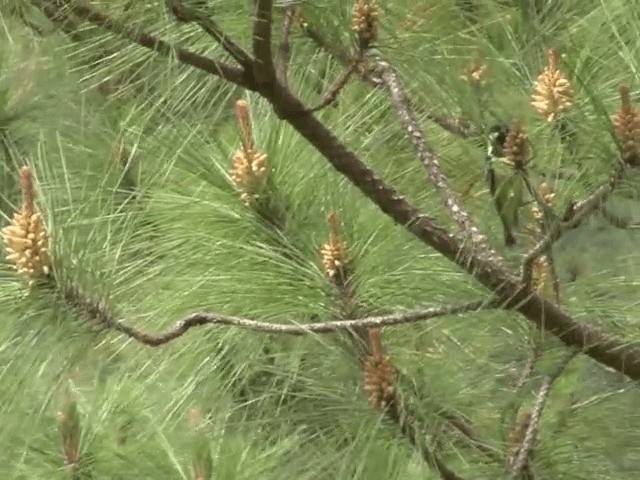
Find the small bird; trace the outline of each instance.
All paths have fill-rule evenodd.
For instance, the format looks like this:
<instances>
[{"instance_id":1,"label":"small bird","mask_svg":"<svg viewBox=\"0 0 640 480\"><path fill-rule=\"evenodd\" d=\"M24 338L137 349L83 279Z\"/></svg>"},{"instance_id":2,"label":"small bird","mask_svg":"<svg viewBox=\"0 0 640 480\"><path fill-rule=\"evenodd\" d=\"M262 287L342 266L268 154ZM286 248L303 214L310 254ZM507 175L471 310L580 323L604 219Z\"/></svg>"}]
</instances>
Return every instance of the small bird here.
<instances>
[{"instance_id":1,"label":"small bird","mask_svg":"<svg viewBox=\"0 0 640 480\"><path fill-rule=\"evenodd\" d=\"M494 204L502 224L504 233L504 242L507 247L512 247L517 243L514 231L519 225L519 209L523 204L524 191L522 178L517 172L503 173L497 173L495 167L497 161L504 164L505 156L504 146L509 132L509 126L501 124L490 127L487 155L485 161L485 180L488 185L490 193L494 200Z\"/></svg>"}]
</instances>

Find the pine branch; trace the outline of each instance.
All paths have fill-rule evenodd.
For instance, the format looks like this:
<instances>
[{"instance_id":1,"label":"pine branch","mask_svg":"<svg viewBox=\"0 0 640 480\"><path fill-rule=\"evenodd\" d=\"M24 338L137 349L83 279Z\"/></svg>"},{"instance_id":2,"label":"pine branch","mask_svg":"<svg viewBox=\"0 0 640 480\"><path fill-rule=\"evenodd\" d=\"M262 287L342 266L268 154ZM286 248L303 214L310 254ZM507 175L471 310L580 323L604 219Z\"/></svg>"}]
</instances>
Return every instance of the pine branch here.
<instances>
[{"instance_id":1,"label":"pine branch","mask_svg":"<svg viewBox=\"0 0 640 480\"><path fill-rule=\"evenodd\" d=\"M431 218L421 213L392 187L375 175L354 152L350 150L317 118L311 113L305 112L303 103L287 89L280 85L275 85L273 89L262 93L271 103L276 114L291 125L321 153L338 172L345 176L387 215L427 245L433 248L472 275L488 289L498 296L506 308L514 308L540 328L554 334L567 346L578 348L596 360L634 379L640 379L640 349L632 347L625 340L606 334L598 328L577 320L543 297L526 289L512 271L505 266L501 258L469 248Z\"/></svg>"},{"instance_id":2,"label":"pine branch","mask_svg":"<svg viewBox=\"0 0 640 480\"><path fill-rule=\"evenodd\" d=\"M516 419L519 407L519 400L525 386L532 376L535 367L542 354L542 344L541 339L534 337L530 352L525 363L516 380L512 397L503 410L501 417L501 423L503 431L503 438L507 440L507 431L509 427Z\"/></svg>"},{"instance_id":3,"label":"pine branch","mask_svg":"<svg viewBox=\"0 0 640 480\"><path fill-rule=\"evenodd\" d=\"M431 111L420 112L444 130L460 138L469 138L479 135L471 126L462 124L460 121ZM353 58L345 51L333 48L323 36L309 25L305 25L303 28L306 35L311 40L321 49L327 53L345 68L349 68L353 63ZM383 87L381 79L376 76L372 76L365 71L359 75L360 79L371 86L377 88ZM413 109L419 110L414 104Z\"/></svg>"},{"instance_id":4,"label":"pine branch","mask_svg":"<svg viewBox=\"0 0 640 480\"><path fill-rule=\"evenodd\" d=\"M288 84L287 74L290 57L290 40L296 8L295 4L287 4L285 8L281 34L276 61L276 71L277 79L284 85Z\"/></svg>"},{"instance_id":5,"label":"pine branch","mask_svg":"<svg viewBox=\"0 0 640 480\"><path fill-rule=\"evenodd\" d=\"M252 85L247 81L243 70L212 59L180 47L176 47L150 34L135 28L129 27L90 7L74 2L68 5L72 11L78 16L97 26L101 27L115 34L141 46L150 49L163 56L170 57L173 53L179 62L196 68L243 87L251 89Z\"/></svg>"},{"instance_id":6,"label":"pine branch","mask_svg":"<svg viewBox=\"0 0 640 480\"><path fill-rule=\"evenodd\" d=\"M304 32L308 38L314 42L319 48L329 54L333 58L346 67L351 64L351 56L344 50L333 48L323 35L312 27L306 24L303 27Z\"/></svg>"},{"instance_id":7,"label":"pine branch","mask_svg":"<svg viewBox=\"0 0 640 480\"><path fill-rule=\"evenodd\" d=\"M233 326L243 329L272 334L298 336L313 334L327 334L359 328L371 329L415 323L448 315L454 315L487 309L495 308L492 304L485 301L477 301L459 305L451 305L382 316L374 316L357 319L317 322L307 324L287 323L272 323L213 313L194 313L176 322L171 328L159 333L148 333L120 321L110 310L105 301L96 302L87 297L77 286L71 285L64 290L64 297L69 305L81 311L89 319L95 321L102 327L115 330L145 345L156 347L170 342L180 337L193 328L206 325L220 325Z\"/></svg>"},{"instance_id":8,"label":"pine branch","mask_svg":"<svg viewBox=\"0 0 640 480\"><path fill-rule=\"evenodd\" d=\"M530 177L528 168L524 165L519 172L529 193L534 199L538 208L542 215L542 219L539 231L542 235L546 234L558 220L551 206L541 195L537 188L533 186ZM552 245L548 245L544 252L552 280L552 283L556 304L560 305L560 283L555 264ZM527 288L531 288L533 273L532 269L535 258L529 267L530 271L527 277L523 275L522 279Z\"/></svg>"},{"instance_id":9,"label":"pine branch","mask_svg":"<svg viewBox=\"0 0 640 480\"><path fill-rule=\"evenodd\" d=\"M253 23L253 33L252 37L253 47L253 53L256 59L254 63L254 75L259 85L272 82L276 79L275 68L273 62L271 43L272 33L272 24L273 4L272 0L256 0L256 17Z\"/></svg>"},{"instance_id":10,"label":"pine branch","mask_svg":"<svg viewBox=\"0 0 640 480\"><path fill-rule=\"evenodd\" d=\"M184 6L181 1L170 0L173 13L183 22L195 22L210 36L233 58L243 67L246 69L250 68L254 64L255 60L248 52L241 47L229 36L225 34L220 26L212 19L197 9Z\"/></svg>"},{"instance_id":11,"label":"pine branch","mask_svg":"<svg viewBox=\"0 0 640 480\"><path fill-rule=\"evenodd\" d=\"M613 227L620 229L627 229L629 226L629 221L623 218L612 211L604 205L603 205L601 209L601 213L604 219L608 221Z\"/></svg>"},{"instance_id":12,"label":"pine branch","mask_svg":"<svg viewBox=\"0 0 640 480\"><path fill-rule=\"evenodd\" d=\"M462 480L459 476L445 465L438 455L440 444L437 437L426 435L423 427L413 412L410 404L398 390L398 370L385 350L382 341L380 329L371 329L369 333L370 354L363 365L365 386L368 396L369 404L376 410L383 412L386 418L397 427L402 435L421 456L427 465L443 479L448 480Z\"/></svg>"},{"instance_id":13,"label":"pine branch","mask_svg":"<svg viewBox=\"0 0 640 480\"><path fill-rule=\"evenodd\" d=\"M352 67L347 70L343 72L336 82L329 91L324 94L323 100L316 105L307 109L307 111L312 112L316 112L330 105L335 102L341 91L344 89L354 72L354 67Z\"/></svg>"},{"instance_id":14,"label":"pine branch","mask_svg":"<svg viewBox=\"0 0 640 480\"><path fill-rule=\"evenodd\" d=\"M76 42L84 40L84 37L78 27L79 27L77 20L71 17L61 10L60 6L53 2L44 0L40 2L35 2L37 7L41 9L44 14L53 24L70 38Z\"/></svg>"},{"instance_id":15,"label":"pine branch","mask_svg":"<svg viewBox=\"0 0 640 480\"><path fill-rule=\"evenodd\" d=\"M536 440L543 411L549 394L554 383L560 376L568 364L576 357L579 352L574 350L562 360L555 372L548 376L545 380L537 395L537 399L531 414L531 419L528 426L523 440L514 458L509 476L509 480L516 480L520 477L528 462L529 455Z\"/></svg>"},{"instance_id":16,"label":"pine branch","mask_svg":"<svg viewBox=\"0 0 640 480\"><path fill-rule=\"evenodd\" d=\"M397 394L393 398L390 404L385 410L387 417L399 426L400 430L413 446L420 451L422 456L430 467L438 473L441 479L446 480L464 480L462 477L447 467L440 457L425 443L425 436L417 427L411 416L406 410L406 407Z\"/></svg>"},{"instance_id":17,"label":"pine branch","mask_svg":"<svg viewBox=\"0 0 640 480\"><path fill-rule=\"evenodd\" d=\"M483 250L489 255L497 259L499 255L488 245L487 240L457 197L454 191L450 188L447 177L443 174L438 156L427 144L424 133L410 104L410 98L401 80L394 67L386 62L377 62L376 73L387 90L402 127L407 137L415 147L418 157L425 168L432 184L442 195L445 207L453 219L459 226L465 236L469 236L475 247Z\"/></svg>"},{"instance_id":18,"label":"pine branch","mask_svg":"<svg viewBox=\"0 0 640 480\"><path fill-rule=\"evenodd\" d=\"M370 328L359 327L347 329L365 377L365 389L369 394L369 403L376 409L380 408L387 395L391 396L390 401L397 406L399 410L405 413L404 422L410 422L416 432L421 430L420 420L410 413L408 402L396 391L395 384L397 378L404 376L383 352L382 336L380 328ZM339 311L342 318L365 317L369 309L359 302L358 296L355 265L357 261L350 252L349 245L341 239L336 213L332 211L328 216L328 223L330 227L329 241L322 246L323 265L327 278L337 290ZM459 432L472 446L493 460L503 460L488 444L479 438L469 420L458 414L441 406L432 407L441 418L445 420L452 430ZM431 454L425 456L427 450L417 448L429 466L434 467ZM390 417L406 437L411 431L403 428L397 417ZM419 400L419 394L415 390L413 400ZM416 448L415 439L409 438L410 443ZM382 382L392 389L382 387Z\"/></svg>"},{"instance_id":19,"label":"pine branch","mask_svg":"<svg viewBox=\"0 0 640 480\"><path fill-rule=\"evenodd\" d=\"M601 209L608 198L617 187L626 174L625 165L621 163L607 183L596 189L593 193L583 200L574 204L570 204L570 207L563 217L562 222L556 222L549 226L549 230L543 239L538 242L535 247L526 254L522 262L521 273L522 282L526 285L530 285L534 261L548 250L557 241L567 232L578 227L587 216Z\"/></svg>"},{"instance_id":20,"label":"pine branch","mask_svg":"<svg viewBox=\"0 0 640 480\"><path fill-rule=\"evenodd\" d=\"M470 445L489 459L498 462L503 462L504 458L498 450L490 445L488 442L480 438L470 421L459 414L449 410L445 410L441 409L437 409L439 416L446 420L448 424L471 444Z\"/></svg>"}]
</instances>

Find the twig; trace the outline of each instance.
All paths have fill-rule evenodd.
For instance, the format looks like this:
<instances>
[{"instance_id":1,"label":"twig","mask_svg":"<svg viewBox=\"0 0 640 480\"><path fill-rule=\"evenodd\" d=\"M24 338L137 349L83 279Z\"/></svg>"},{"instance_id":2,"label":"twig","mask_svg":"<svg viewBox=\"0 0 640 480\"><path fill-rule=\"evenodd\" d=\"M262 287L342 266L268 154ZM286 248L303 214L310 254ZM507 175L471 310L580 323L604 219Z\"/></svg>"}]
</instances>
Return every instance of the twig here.
<instances>
[{"instance_id":1,"label":"twig","mask_svg":"<svg viewBox=\"0 0 640 480\"><path fill-rule=\"evenodd\" d=\"M251 68L256 60L244 49L240 46L229 36L224 33L219 25L212 19L197 9L186 7L180 2L175 2L173 7L185 21L192 21L196 23L221 46L230 55L242 66L246 68Z\"/></svg>"},{"instance_id":2,"label":"twig","mask_svg":"<svg viewBox=\"0 0 640 480\"><path fill-rule=\"evenodd\" d=\"M154 347L162 345L180 337L192 328L205 325L227 325L255 331L274 334L298 336L312 334L327 334L357 328L378 328L413 323L448 315L453 315L485 309L494 308L491 303L484 301L477 301L459 305L445 306L382 316L374 316L365 318L311 323L302 325L301 324L271 323L212 313L194 313L181 320L177 321L174 326L163 332L155 333L144 332L126 324L116 318L108 309L105 302L93 302L82 294L76 287L70 286L65 291L65 298L69 303L81 309L91 318L98 322L101 326L118 331L143 344Z\"/></svg>"},{"instance_id":3,"label":"twig","mask_svg":"<svg viewBox=\"0 0 640 480\"><path fill-rule=\"evenodd\" d=\"M452 218L459 226L464 234L469 235L473 243L484 250L491 251L491 255L498 258L498 254L489 247L486 237L482 234L470 215L462 205L454 192L449 186L447 178L442 172L438 158L435 152L427 145L424 134L411 107L409 97L405 88L395 70L391 65L385 62L379 62L377 66L377 73L387 90L406 135L413 144L420 160L427 171L430 180L434 187L439 190L444 200L444 204Z\"/></svg>"},{"instance_id":4,"label":"twig","mask_svg":"<svg viewBox=\"0 0 640 480\"><path fill-rule=\"evenodd\" d=\"M421 426L416 417L410 411L408 404L395 388L390 395L390 400L393 405L390 409L385 409L385 413L399 429L402 434L430 467L440 471L434 462L435 449L428 449L424 443L424 436L420 436ZM367 315L367 309L358 302L358 293L356 287L354 263L355 259L345 252L342 256L339 268L328 278L333 286L337 288L340 317L344 318L363 317ZM384 349L382 342L381 332L379 328L367 328L361 326L346 329L357 356L357 360L365 375L365 385L367 381L368 365L373 356L381 356ZM489 448L475 436L474 430L465 420L450 412L446 412L442 417L453 427L459 430L464 435L471 439L472 444L482 451ZM334 243L339 241L336 216L332 214L329 218ZM382 405L371 404L374 408L378 408ZM397 376L401 374L394 365Z\"/></svg>"},{"instance_id":5,"label":"twig","mask_svg":"<svg viewBox=\"0 0 640 480\"><path fill-rule=\"evenodd\" d=\"M139 45L154 51L163 56L169 57L174 53L179 62L196 68L248 89L256 89L247 80L242 69L214 60L210 58L173 45L145 32L124 25L97 11L90 7L81 5L74 1L68 6L76 15L92 23L127 39Z\"/></svg>"},{"instance_id":6,"label":"twig","mask_svg":"<svg viewBox=\"0 0 640 480\"><path fill-rule=\"evenodd\" d=\"M485 440L481 439L471 424L470 421L455 413L447 410L437 409L439 416L445 420L450 427L456 431L463 437L477 450L491 460L503 462L504 458L500 451L488 444Z\"/></svg>"},{"instance_id":7,"label":"twig","mask_svg":"<svg viewBox=\"0 0 640 480\"><path fill-rule=\"evenodd\" d=\"M528 357L524 367L521 373L516 382L515 389L515 395L517 395L524 387L526 383L530 378L536 364L540 357L542 350L540 342L535 338L534 338L530 353Z\"/></svg>"},{"instance_id":8,"label":"twig","mask_svg":"<svg viewBox=\"0 0 640 480\"><path fill-rule=\"evenodd\" d=\"M420 451L422 456L428 465L438 473L443 480L465 480L448 468L440 458L425 442L425 436L417 427L410 414L406 409L407 407L399 396L395 394L392 399L389 406L385 410L387 417L392 421L398 425L405 438L407 438L414 448Z\"/></svg>"},{"instance_id":9,"label":"twig","mask_svg":"<svg viewBox=\"0 0 640 480\"><path fill-rule=\"evenodd\" d=\"M288 85L287 73L290 56L290 39L295 13L297 8L294 4L288 5L285 8L280 41L278 49L278 53L276 59L276 74L279 81L284 85Z\"/></svg>"},{"instance_id":10,"label":"twig","mask_svg":"<svg viewBox=\"0 0 640 480\"><path fill-rule=\"evenodd\" d=\"M353 282L349 281L346 285L338 286L340 309L340 314L343 320L347 320L354 317L365 317L367 314L357 300ZM372 346L370 340L370 329L360 326L352 327L345 329L351 341L356 354L357 359L361 367L363 367L367 359L372 353Z\"/></svg>"},{"instance_id":11,"label":"twig","mask_svg":"<svg viewBox=\"0 0 640 480\"><path fill-rule=\"evenodd\" d=\"M558 220L550 204L540 197L539 190L535 189L535 197L542 216L542 220L538 232L544 236L548 233L552 225L557 224ZM551 279L553 292L555 303L559 306L561 301L560 282L553 253L553 248L550 244L546 249L544 255L549 275ZM531 288L532 276L524 279L527 288ZM529 179L528 174L525 177L528 183Z\"/></svg>"},{"instance_id":12,"label":"twig","mask_svg":"<svg viewBox=\"0 0 640 480\"><path fill-rule=\"evenodd\" d=\"M558 220L550 204L541 197L539 190L532 185L528 170L525 166L521 171L522 177L529 193L533 196L538 207L542 215L542 222L540 228L542 235L546 234L550 229L553 224L557 223ZM550 245L545 249L545 254L549 271L552 281L552 286L556 303L558 306L560 303L560 283L554 261L552 245ZM532 276L532 272L527 278L523 276L523 280L527 288L531 288Z\"/></svg>"},{"instance_id":13,"label":"twig","mask_svg":"<svg viewBox=\"0 0 640 480\"><path fill-rule=\"evenodd\" d=\"M516 480L522 473L526 466L528 458L536 439L539 425L546 402L554 382L556 381L570 362L580 351L574 350L564 358L553 373L546 378L538 393L536 402L533 408L530 421L523 441L514 457L510 473L509 480Z\"/></svg>"},{"instance_id":14,"label":"twig","mask_svg":"<svg viewBox=\"0 0 640 480\"><path fill-rule=\"evenodd\" d=\"M506 441L507 427L516 419L519 407L519 398L525 386L529 380L542 353L542 345L538 337L534 336L530 353L514 387L514 391L511 399L505 407L501 416L501 422L503 429L503 436Z\"/></svg>"},{"instance_id":15,"label":"twig","mask_svg":"<svg viewBox=\"0 0 640 480\"><path fill-rule=\"evenodd\" d=\"M552 285L555 303L559 306L561 301L560 282L556 267L555 260L552 254L552 249L550 246L546 254L549 271L552 281Z\"/></svg>"},{"instance_id":16,"label":"twig","mask_svg":"<svg viewBox=\"0 0 640 480\"><path fill-rule=\"evenodd\" d=\"M570 125L569 121L566 117L562 117L556 122L554 122L553 126L554 130L558 133L559 138L562 145L570 156L576 151L577 141L577 133L575 129Z\"/></svg>"},{"instance_id":17,"label":"twig","mask_svg":"<svg viewBox=\"0 0 640 480\"><path fill-rule=\"evenodd\" d=\"M424 112L424 116L439 126L444 130L458 137L465 139L478 136L477 130L463 120L442 115L431 111Z\"/></svg>"},{"instance_id":18,"label":"twig","mask_svg":"<svg viewBox=\"0 0 640 480\"><path fill-rule=\"evenodd\" d=\"M346 86L354 71L354 66L342 73L342 74L336 82L331 88L324 96L322 101L318 104L308 109L309 112L315 112L320 110L332 104L337 98L342 89Z\"/></svg>"},{"instance_id":19,"label":"twig","mask_svg":"<svg viewBox=\"0 0 640 480\"><path fill-rule=\"evenodd\" d=\"M254 75L259 84L267 83L275 80L275 69L273 61L271 45L273 4L272 0L257 0L256 11L256 17L253 23L252 47L256 61L253 66L254 70Z\"/></svg>"},{"instance_id":20,"label":"twig","mask_svg":"<svg viewBox=\"0 0 640 480\"><path fill-rule=\"evenodd\" d=\"M22 21L29 29L39 37L44 37L46 34L44 30L35 22L29 19L26 14L26 9L16 3L13 7L9 7L9 14L14 15Z\"/></svg>"},{"instance_id":21,"label":"twig","mask_svg":"<svg viewBox=\"0 0 640 480\"><path fill-rule=\"evenodd\" d=\"M475 429L470 419L466 417L461 413L437 403L431 403L427 408L445 422L451 432L459 434L460 437L488 459L503 465L505 459L502 451L494 447L485 439L481 438ZM394 364L398 384L412 384L411 395L413 399L418 399L423 396L414 378L409 375L398 366Z\"/></svg>"},{"instance_id":22,"label":"twig","mask_svg":"<svg viewBox=\"0 0 640 480\"><path fill-rule=\"evenodd\" d=\"M625 175L625 166L621 164L608 182L600 187L585 199L572 205L570 212L566 215L562 222L556 222L550 226L549 230L544 237L525 256L522 263L521 272L522 281L526 286L531 284L533 264L538 257L545 252L568 231L579 226L586 216L600 209Z\"/></svg>"},{"instance_id":23,"label":"twig","mask_svg":"<svg viewBox=\"0 0 640 480\"><path fill-rule=\"evenodd\" d=\"M319 48L323 50L340 63L346 67L352 63L350 55L345 51L332 48L323 36L317 31L308 25L304 25L302 28L307 37L313 41Z\"/></svg>"},{"instance_id":24,"label":"twig","mask_svg":"<svg viewBox=\"0 0 640 480\"><path fill-rule=\"evenodd\" d=\"M627 392L629 390L626 388L622 388L617 390L601 394L596 395L588 399L578 403L573 404L570 408L572 413L574 413L580 409L594 405L603 401L611 397Z\"/></svg>"},{"instance_id":25,"label":"twig","mask_svg":"<svg viewBox=\"0 0 640 480\"><path fill-rule=\"evenodd\" d=\"M603 205L601 209L601 213L604 219L605 219L614 227L620 229L627 229L629 225L629 221L619 216L613 212L604 205Z\"/></svg>"},{"instance_id":26,"label":"twig","mask_svg":"<svg viewBox=\"0 0 640 480\"><path fill-rule=\"evenodd\" d=\"M461 121L441 115L431 111L421 112L430 120L448 132L461 138L469 138L477 135L479 133L469 125L464 125ZM307 25L303 27L306 35L311 40L319 47L340 63L345 67L349 67L353 62L351 56L343 50L338 50L331 47L321 34L310 26ZM380 88L384 87L380 78L370 75L366 71L359 75L361 80L376 88ZM414 106L417 111L419 109Z\"/></svg>"},{"instance_id":27,"label":"twig","mask_svg":"<svg viewBox=\"0 0 640 480\"><path fill-rule=\"evenodd\" d=\"M531 181L528 169L525 167L519 170L519 172L521 175L528 192L534 199L538 207L542 213L546 227L548 225L554 220L555 214L551 207L541 196L537 188L534 187Z\"/></svg>"},{"instance_id":28,"label":"twig","mask_svg":"<svg viewBox=\"0 0 640 480\"><path fill-rule=\"evenodd\" d=\"M65 33L68 37L77 42L82 41L85 39L79 27L78 23L65 12L61 11L61 5L52 4L46 1L41 2L37 2L37 6L41 9L45 16L56 26Z\"/></svg>"}]
</instances>

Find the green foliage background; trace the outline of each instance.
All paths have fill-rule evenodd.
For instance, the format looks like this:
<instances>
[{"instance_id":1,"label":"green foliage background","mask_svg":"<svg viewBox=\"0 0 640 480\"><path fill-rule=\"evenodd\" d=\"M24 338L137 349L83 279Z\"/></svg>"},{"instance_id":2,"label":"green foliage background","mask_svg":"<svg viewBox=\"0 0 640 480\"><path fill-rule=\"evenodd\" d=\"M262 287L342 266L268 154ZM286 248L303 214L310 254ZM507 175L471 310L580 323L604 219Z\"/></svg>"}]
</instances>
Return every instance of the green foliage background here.
<instances>
[{"instance_id":1,"label":"green foliage background","mask_svg":"<svg viewBox=\"0 0 640 480\"><path fill-rule=\"evenodd\" d=\"M390 222L258 98L82 23L76 43L52 27L28 1L2 3L1 86L11 100L3 112L22 114L5 129L1 182L2 212L6 223L18 205L17 168L26 162L34 167L41 206L51 231L59 272L108 304L126 322L154 332L193 311L206 310L264 320L301 323L337 315L336 296L323 277L318 250L327 237L326 213L335 208L356 261L359 299L371 315L467 300L489 295L463 273ZM405 440L367 405L360 371L351 352L334 336L285 338L221 327L197 329L166 346L153 350L96 328L45 291L29 293L5 264L0 274L0 478L69 479L63 464L56 418L64 382L71 373L83 425L81 455L91 459L94 478L190 478L189 461L194 448L186 413L195 406L205 414L216 478L383 479L437 478ZM480 123L520 118L529 130L535 152L534 169L550 176L562 170L555 184L561 201L581 197L607 179L617 152L607 116L617 110L619 83L630 84L636 104L640 82L640 1L571 1L551 2L542 19L524 19L516 2L478 1L475 21L464 15L459 2L384 2L379 53L399 69L418 104ZM429 435L442 428L441 407L464 414L497 449L505 448L500 416L513 398L512 384L526 359L535 331L514 313L482 312L386 330L385 343L396 365L412 380L402 387L412 392ZM542 423L535 465L542 478L632 479L640 469L640 395L635 386L580 356L556 384ZM640 339L638 229L617 230L596 217L556 245L565 308L575 316L637 343ZM441 206L383 94L353 80L333 106L318 115L373 168L428 213L443 218ZM231 155L239 145L232 104L240 97L250 101L258 147L268 153L278 200L287 214L283 231L275 234L243 205L228 176ZM547 48L558 48L577 95L571 119L579 137L575 154L566 154L554 133L528 104L532 82L543 68ZM172 24L161 2L102 2L91 4L173 41L212 56L224 55L196 26ZM340 66L296 29L290 69L291 82L306 102L313 105L340 74ZM482 175L483 150L469 141L455 139L425 120L429 143L440 153L444 170L459 192ZM303 5L307 22L337 44L349 44L352 1L322 0ZM502 476L502 465L490 464L457 437L447 436L445 462L466 478L491 479ZM249 37L247 2L210 1L223 28L247 44ZM481 180L473 185L468 205L497 244L502 233ZM563 350L554 339L547 339L545 355L519 400L529 407L544 375L552 370ZM489 64L486 109L459 75L475 57ZM629 180L612 200L612 208L630 221L640 221L636 179ZM127 169L115 164L112 151L119 137L132 157ZM18 13L45 30L41 38L26 28ZM519 252L505 252L517 266Z\"/></svg>"}]
</instances>

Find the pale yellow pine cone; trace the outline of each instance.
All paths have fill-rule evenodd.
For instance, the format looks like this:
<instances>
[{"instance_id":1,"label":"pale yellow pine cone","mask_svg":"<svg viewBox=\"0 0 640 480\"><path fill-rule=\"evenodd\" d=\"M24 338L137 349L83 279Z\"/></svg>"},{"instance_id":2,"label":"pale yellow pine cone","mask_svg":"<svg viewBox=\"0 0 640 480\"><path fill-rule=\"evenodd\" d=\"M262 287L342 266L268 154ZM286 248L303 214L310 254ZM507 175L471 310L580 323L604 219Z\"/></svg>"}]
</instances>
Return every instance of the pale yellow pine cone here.
<instances>
[{"instance_id":1,"label":"pale yellow pine cone","mask_svg":"<svg viewBox=\"0 0 640 480\"><path fill-rule=\"evenodd\" d=\"M37 212L33 212L23 208L19 213L15 213L11 223L1 231L7 254L7 259L12 263L19 274L24 275L32 280L44 278L50 273L49 238L41 214Z\"/></svg>"}]
</instances>

